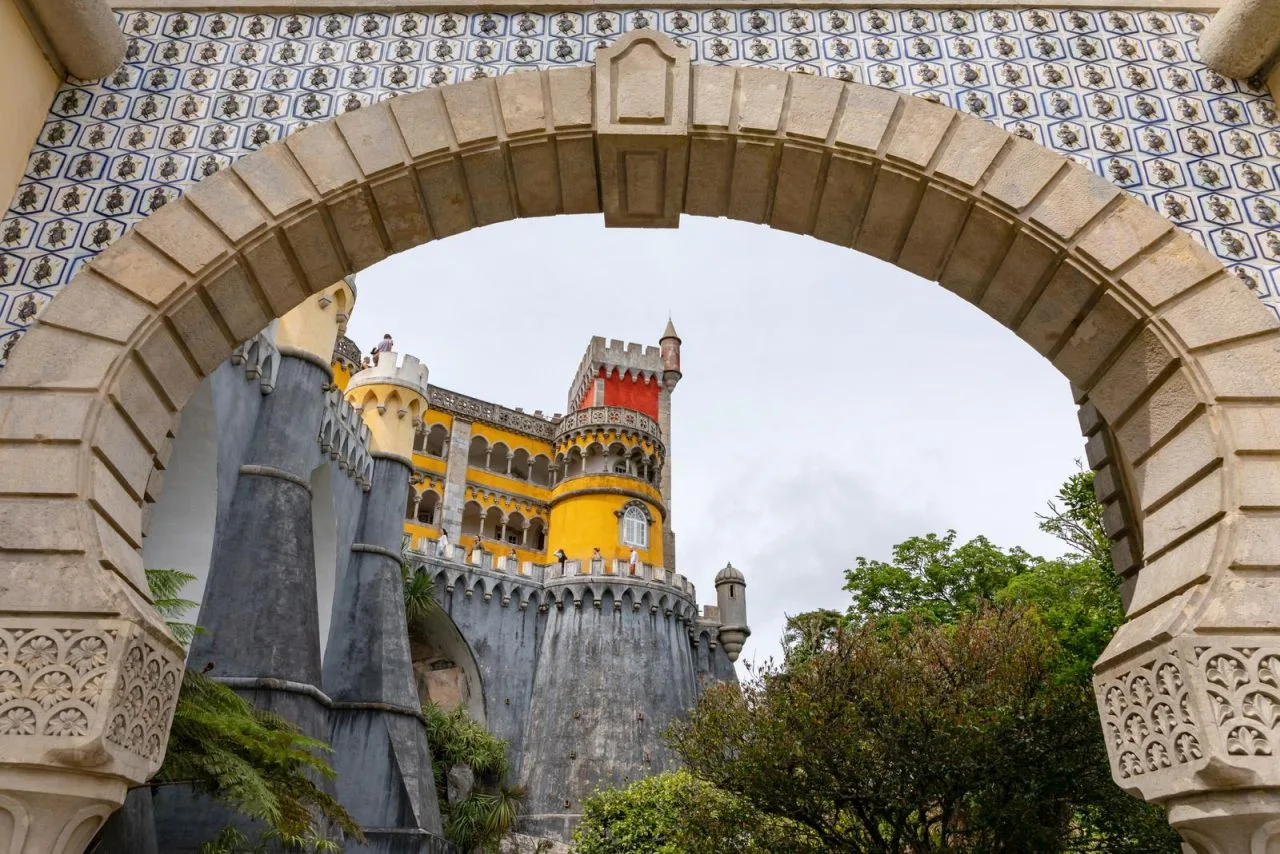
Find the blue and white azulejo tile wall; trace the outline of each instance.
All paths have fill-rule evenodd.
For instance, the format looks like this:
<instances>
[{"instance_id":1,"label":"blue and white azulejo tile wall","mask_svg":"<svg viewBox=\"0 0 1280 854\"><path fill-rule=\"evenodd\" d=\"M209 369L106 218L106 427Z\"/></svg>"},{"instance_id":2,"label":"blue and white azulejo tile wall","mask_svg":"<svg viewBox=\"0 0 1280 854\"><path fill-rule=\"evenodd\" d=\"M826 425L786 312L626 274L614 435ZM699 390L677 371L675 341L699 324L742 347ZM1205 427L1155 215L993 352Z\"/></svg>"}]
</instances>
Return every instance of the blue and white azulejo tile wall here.
<instances>
[{"instance_id":1,"label":"blue and white azulejo tile wall","mask_svg":"<svg viewBox=\"0 0 1280 854\"><path fill-rule=\"evenodd\" d=\"M1135 195L1204 242L1280 314L1280 121L1275 103L1260 85L1222 78L1199 62L1195 41L1208 16L1189 12L1031 8L1017 10L759 9L747 10L642 9L600 12L277 14L136 11L118 16L129 41L125 63L110 78L94 82L69 81L58 93L0 229L0 363L23 330L78 268L142 217L180 195L185 185L224 168L238 157L317 121L416 89L529 69L591 63L596 49L633 28L656 28L692 47L695 62L763 66L841 78L910 92L970 113L1074 158Z\"/></svg>"}]
</instances>

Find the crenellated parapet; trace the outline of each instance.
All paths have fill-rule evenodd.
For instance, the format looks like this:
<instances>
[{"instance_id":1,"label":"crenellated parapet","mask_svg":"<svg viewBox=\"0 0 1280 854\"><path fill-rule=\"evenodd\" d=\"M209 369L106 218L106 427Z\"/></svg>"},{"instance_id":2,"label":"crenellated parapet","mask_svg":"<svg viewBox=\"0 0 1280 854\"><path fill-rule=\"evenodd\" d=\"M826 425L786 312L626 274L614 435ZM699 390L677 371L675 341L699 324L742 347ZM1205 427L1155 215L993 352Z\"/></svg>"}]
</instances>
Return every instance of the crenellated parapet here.
<instances>
[{"instance_id":1,"label":"crenellated parapet","mask_svg":"<svg viewBox=\"0 0 1280 854\"><path fill-rule=\"evenodd\" d=\"M522 610L532 605L545 612L552 608L601 608L607 593L614 611L646 611L692 625L699 619L695 585L684 576L659 566L638 564L633 573L628 563L620 560L567 560L563 566L558 563L540 564L503 557L484 550L467 551L458 546L450 546L450 554L439 555L429 551L429 544L420 544L419 549L410 552L411 561L443 585L445 592L487 602L495 601L502 607L513 605Z\"/></svg>"},{"instance_id":2,"label":"crenellated parapet","mask_svg":"<svg viewBox=\"0 0 1280 854\"><path fill-rule=\"evenodd\" d=\"M373 461L370 451L372 433L356 409L336 386L331 386L325 393L324 413L318 438L321 450L337 463L339 469L351 476L367 492L372 484Z\"/></svg>"},{"instance_id":3,"label":"crenellated parapet","mask_svg":"<svg viewBox=\"0 0 1280 854\"><path fill-rule=\"evenodd\" d=\"M238 346L228 359L233 366L244 366L246 378L252 380L259 380L262 394L270 394L274 389L278 378L280 354L271 336L265 331L251 337Z\"/></svg>"},{"instance_id":4,"label":"crenellated parapet","mask_svg":"<svg viewBox=\"0 0 1280 854\"><path fill-rule=\"evenodd\" d=\"M316 361L327 366L330 364L337 340L345 330L355 298L353 286L345 279L318 291L278 319L275 335L276 346L285 354Z\"/></svg>"},{"instance_id":5,"label":"crenellated parapet","mask_svg":"<svg viewBox=\"0 0 1280 854\"><path fill-rule=\"evenodd\" d=\"M580 407L592 385L601 375L602 370L607 375L625 376L647 384L661 382L663 375L663 357L659 347L648 346L595 336L591 340L570 388L568 400L568 411L572 412Z\"/></svg>"},{"instance_id":6,"label":"crenellated parapet","mask_svg":"<svg viewBox=\"0 0 1280 854\"><path fill-rule=\"evenodd\" d=\"M428 369L415 356L388 351L380 354L378 363L351 376L344 396L360 414L370 431L372 451L401 458L411 469L414 438L427 408L428 387Z\"/></svg>"}]
</instances>

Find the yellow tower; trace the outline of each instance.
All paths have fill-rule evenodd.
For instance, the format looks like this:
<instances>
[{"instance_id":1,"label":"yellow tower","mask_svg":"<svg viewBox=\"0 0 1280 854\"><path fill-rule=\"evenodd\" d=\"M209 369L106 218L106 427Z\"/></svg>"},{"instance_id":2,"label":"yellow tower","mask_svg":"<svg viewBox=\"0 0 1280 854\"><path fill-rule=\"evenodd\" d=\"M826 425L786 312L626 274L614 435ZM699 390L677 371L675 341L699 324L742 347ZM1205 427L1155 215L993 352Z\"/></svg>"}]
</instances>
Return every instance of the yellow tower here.
<instances>
[{"instance_id":1,"label":"yellow tower","mask_svg":"<svg viewBox=\"0 0 1280 854\"><path fill-rule=\"evenodd\" d=\"M351 376L346 386L345 397L361 415L370 432L370 449L373 454L392 457L400 460L412 471L414 438L427 409L428 369L414 356L387 351L380 354L378 363Z\"/></svg>"},{"instance_id":2,"label":"yellow tower","mask_svg":"<svg viewBox=\"0 0 1280 854\"><path fill-rule=\"evenodd\" d=\"M348 280L342 280L318 292L281 317L276 323L275 343L281 352L314 361L320 361L332 370L332 357L336 341L345 331L355 297L354 287Z\"/></svg>"},{"instance_id":3,"label":"yellow tower","mask_svg":"<svg viewBox=\"0 0 1280 854\"><path fill-rule=\"evenodd\" d=\"M662 487L667 455L659 416L665 365L659 348L593 338L570 391L569 414L558 423L554 441L553 482L550 495L547 559L555 562L561 552L569 560L602 559L607 567L631 564L633 554L637 563L666 566L663 532L667 509Z\"/></svg>"}]
</instances>

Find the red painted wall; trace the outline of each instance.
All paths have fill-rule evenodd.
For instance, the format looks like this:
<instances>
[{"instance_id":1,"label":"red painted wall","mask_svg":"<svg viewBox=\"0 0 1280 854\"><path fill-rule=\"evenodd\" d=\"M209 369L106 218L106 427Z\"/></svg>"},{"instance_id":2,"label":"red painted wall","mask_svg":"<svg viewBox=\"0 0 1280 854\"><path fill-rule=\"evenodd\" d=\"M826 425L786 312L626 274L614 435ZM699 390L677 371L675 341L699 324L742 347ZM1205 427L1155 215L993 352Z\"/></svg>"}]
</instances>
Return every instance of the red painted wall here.
<instances>
[{"instance_id":1,"label":"red painted wall","mask_svg":"<svg viewBox=\"0 0 1280 854\"><path fill-rule=\"evenodd\" d=\"M656 421L659 416L658 406L659 402L659 384L655 379L646 384L643 380L614 375L605 379L605 405L624 407L644 413Z\"/></svg>"},{"instance_id":2,"label":"red painted wall","mask_svg":"<svg viewBox=\"0 0 1280 854\"><path fill-rule=\"evenodd\" d=\"M604 405L628 408L644 413L655 420L659 419L659 381L655 379L646 384L643 380L628 376L622 377L615 373L611 376L606 376L606 369L601 368L597 376L605 378ZM595 381L591 381L587 387L578 405L578 409L585 409L594 405L595 397Z\"/></svg>"}]
</instances>

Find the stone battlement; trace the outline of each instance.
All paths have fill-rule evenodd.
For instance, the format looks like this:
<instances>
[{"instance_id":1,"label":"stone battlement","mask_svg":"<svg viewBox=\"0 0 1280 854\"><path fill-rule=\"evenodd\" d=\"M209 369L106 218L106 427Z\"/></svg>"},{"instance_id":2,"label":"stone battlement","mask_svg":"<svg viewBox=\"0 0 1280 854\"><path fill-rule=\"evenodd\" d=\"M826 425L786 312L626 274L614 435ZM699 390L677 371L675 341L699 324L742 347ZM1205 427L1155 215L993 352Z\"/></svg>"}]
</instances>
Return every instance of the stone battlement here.
<instances>
[{"instance_id":1,"label":"stone battlement","mask_svg":"<svg viewBox=\"0 0 1280 854\"><path fill-rule=\"evenodd\" d=\"M496 595L504 607L514 601L522 609L533 603L544 609L551 604L563 605L567 600L579 606L586 595L597 605L607 591L617 604L626 596L637 609L643 604L683 620L699 620L700 610L696 602L696 586L684 576L661 567L640 563L634 575L624 560L566 561L563 567L558 563L544 564L501 557L487 551L467 553L462 546L450 545L450 555L443 556L435 554L435 542L421 537L409 553L410 562L444 583L448 593L461 586L466 595L471 596L478 592L486 602ZM716 613L715 606L708 606L703 618Z\"/></svg>"},{"instance_id":2,"label":"stone battlement","mask_svg":"<svg viewBox=\"0 0 1280 854\"><path fill-rule=\"evenodd\" d=\"M400 386L416 392L425 399L428 394L428 368L415 356L388 351L380 354L378 364L360 371L353 375L348 385L347 392L363 386L387 384Z\"/></svg>"},{"instance_id":3,"label":"stone battlement","mask_svg":"<svg viewBox=\"0 0 1280 854\"><path fill-rule=\"evenodd\" d=\"M370 452L371 440L370 430L357 411L335 385L326 392L324 413L318 439L321 451L337 462L339 469L351 476L365 492L372 486L373 460Z\"/></svg>"},{"instance_id":4,"label":"stone battlement","mask_svg":"<svg viewBox=\"0 0 1280 854\"><path fill-rule=\"evenodd\" d=\"M660 347L625 342L615 339L606 339L600 336L593 336L576 373L569 394L567 411L571 412L577 408L591 381L595 379L602 368L608 373L626 374L649 381L660 380L663 372Z\"/></svg>"}]
</instances>

